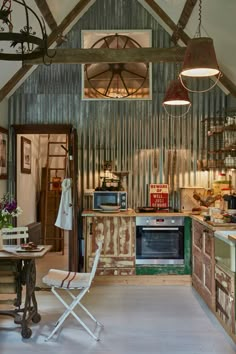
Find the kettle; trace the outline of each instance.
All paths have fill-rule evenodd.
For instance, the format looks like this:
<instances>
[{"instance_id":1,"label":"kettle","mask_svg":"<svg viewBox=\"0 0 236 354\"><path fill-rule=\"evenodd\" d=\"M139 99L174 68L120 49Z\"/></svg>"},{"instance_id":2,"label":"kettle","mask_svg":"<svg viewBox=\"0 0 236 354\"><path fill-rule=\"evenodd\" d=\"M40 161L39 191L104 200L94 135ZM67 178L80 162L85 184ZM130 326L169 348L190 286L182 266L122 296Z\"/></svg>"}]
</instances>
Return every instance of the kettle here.
<instances>
[{"instance_id":1,"label":"kettle","mask_svg":"<svg viewBox=\"0 0 236 354\"><path fill-rule=\"evenodd\" d=\"M236 194L232 194L230 195L224 195L223 198L226 202L227 200L228 208L229 209L236 209Z\"/></svg>"}]
</instances>

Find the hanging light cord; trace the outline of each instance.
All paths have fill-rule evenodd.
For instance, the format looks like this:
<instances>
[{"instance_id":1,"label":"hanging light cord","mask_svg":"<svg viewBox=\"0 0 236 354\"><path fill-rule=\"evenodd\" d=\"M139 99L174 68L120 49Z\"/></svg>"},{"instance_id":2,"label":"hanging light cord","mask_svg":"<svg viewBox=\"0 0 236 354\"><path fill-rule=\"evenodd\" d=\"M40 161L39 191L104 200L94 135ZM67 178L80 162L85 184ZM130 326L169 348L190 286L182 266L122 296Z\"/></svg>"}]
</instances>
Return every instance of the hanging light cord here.
<instances>
[{"instance_id":1,"label":"hanging light cord","mask_svg":"<svg viewBox=\"0 0 236 354\"><path fill-rule=\"evenodd\" d=\"M196 32L195 37L199 37L197 38L201 37L201 24L202 8L202 0L199 0L199 11L198 15L199 14L198 18L199 20L198 27Z\"/></svg>"}]
</instances>

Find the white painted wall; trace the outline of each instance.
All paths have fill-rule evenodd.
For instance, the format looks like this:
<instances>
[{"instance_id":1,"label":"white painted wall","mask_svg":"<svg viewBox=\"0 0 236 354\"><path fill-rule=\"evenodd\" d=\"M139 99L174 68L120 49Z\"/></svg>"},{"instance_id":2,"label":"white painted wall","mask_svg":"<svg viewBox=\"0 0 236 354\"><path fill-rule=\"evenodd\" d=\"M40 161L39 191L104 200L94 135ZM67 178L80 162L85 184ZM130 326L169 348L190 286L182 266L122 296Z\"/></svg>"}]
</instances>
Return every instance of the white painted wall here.
<instances>
[{"instance_id":1,"label":"white painted wall","mask_svg":"<svg viewBox=\"0 0 236 354\"><path fill-rule=\"evenodd\" d=\"M1 102L0 103L0 126L4 128L8 129L8 100L6 99ZM0 198L6 193L7 189L7 180L0 180Z\"/></svg>"},{"instance_id":2,"label":"white painted wall","mask_svg":"<svg viewBox=\"0 0 236 354\"><path fill-rule=\"evenodd\" d=\"M33 222L37 221L36 217L36 213L37 199L40 187L39 184L38 157L39 147L39 135L22 135L18 134L17 137L17 197L18 205L22 208L23 212L17 219L17 226L23 226ZM31 174L22 173L21 170L21 136L23 136L31 141Z\"/></svg>"}]
</instances>

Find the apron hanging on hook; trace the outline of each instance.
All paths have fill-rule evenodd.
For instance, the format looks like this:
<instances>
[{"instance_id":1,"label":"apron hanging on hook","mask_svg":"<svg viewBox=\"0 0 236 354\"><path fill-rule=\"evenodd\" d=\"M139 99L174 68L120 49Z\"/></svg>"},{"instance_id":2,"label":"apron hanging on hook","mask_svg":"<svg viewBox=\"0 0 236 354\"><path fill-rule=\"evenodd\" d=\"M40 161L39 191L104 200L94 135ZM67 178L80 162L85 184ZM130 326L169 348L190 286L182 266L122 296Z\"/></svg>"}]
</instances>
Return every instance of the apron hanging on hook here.
<instances>
[{"instance_id":1,"label":"apron hanging on hook","mask_svg":"<svg viewBox=\"0 0 236 354\"><path fill-rule=\"evenodd\" d=\"M65 175L65 177L61 185L62 189L61 197L57 218L55 224L58 227L65 230L72 230L72 180L70 177L69 164L69 160L68 151L67 151Z\"/></svg>"}]
</instances>

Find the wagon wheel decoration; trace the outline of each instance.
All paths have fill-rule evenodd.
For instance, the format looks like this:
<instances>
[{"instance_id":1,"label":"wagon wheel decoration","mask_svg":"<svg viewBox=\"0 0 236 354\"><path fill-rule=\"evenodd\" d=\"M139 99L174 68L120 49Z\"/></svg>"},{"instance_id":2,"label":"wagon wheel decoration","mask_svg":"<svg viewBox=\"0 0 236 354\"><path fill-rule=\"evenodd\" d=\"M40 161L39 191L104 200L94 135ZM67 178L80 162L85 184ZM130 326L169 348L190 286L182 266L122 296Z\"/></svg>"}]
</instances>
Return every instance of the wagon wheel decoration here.
<instances>
[{"instance_id":1,"label":"wagon wheel decoration","mask_svg":"<svg viewBox=\"0 0 236 354\"><path fill-rule=\"evenodd\" d=\"M135 94L143 87L148 78L149 67L147 63L97 63L95 64L86 64L84 68L86 77L90 87L100 95L109 98L124 98ZM109 35L100 39L93 44L91 48L110 48L114 49L135 48L141 48L140 44L137 41L126 35L115 34L113 35Z\"/></svg>"}]
</instances>

